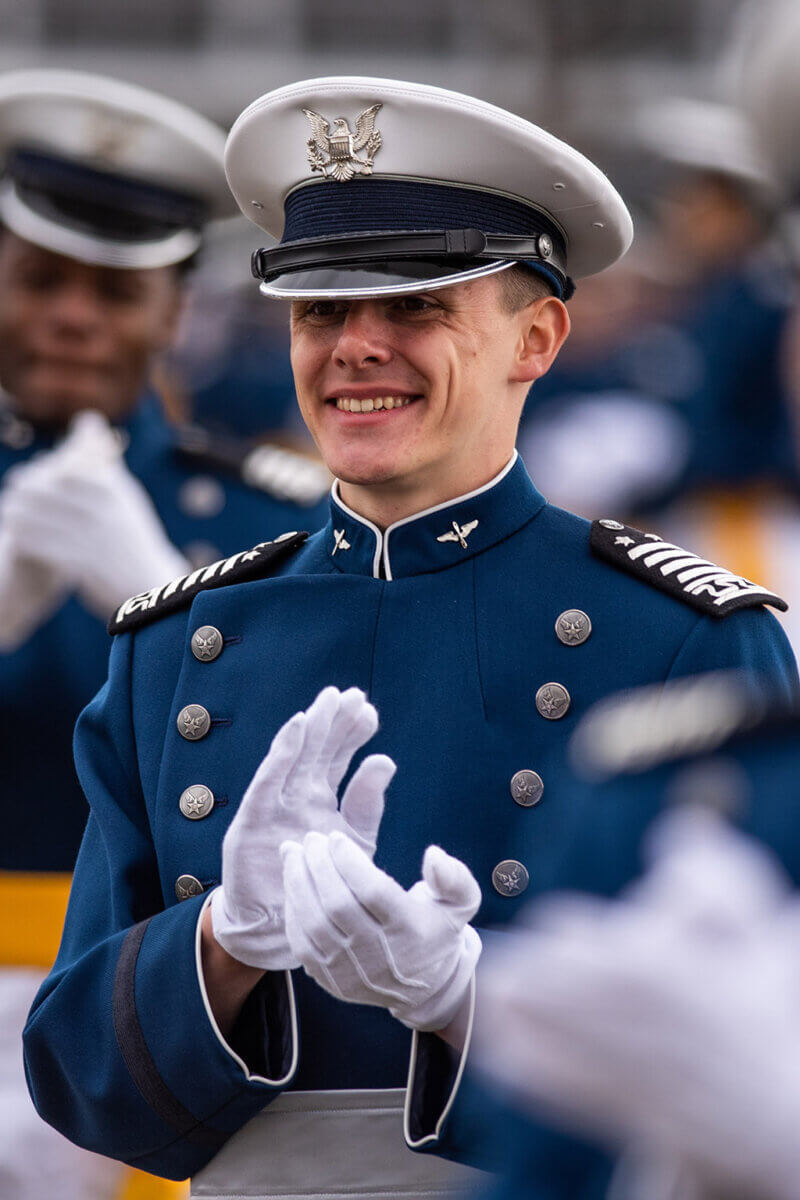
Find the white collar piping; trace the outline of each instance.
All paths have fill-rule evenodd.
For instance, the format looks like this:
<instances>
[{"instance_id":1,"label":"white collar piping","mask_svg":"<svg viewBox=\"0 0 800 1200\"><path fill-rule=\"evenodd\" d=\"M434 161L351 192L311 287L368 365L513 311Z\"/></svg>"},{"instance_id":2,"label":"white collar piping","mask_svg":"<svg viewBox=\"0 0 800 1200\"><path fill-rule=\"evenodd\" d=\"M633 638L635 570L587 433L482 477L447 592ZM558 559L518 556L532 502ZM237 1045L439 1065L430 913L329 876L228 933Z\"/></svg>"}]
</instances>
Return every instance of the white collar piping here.
<instances>
[{"instance_id":1,"label":"white collar piping","mask_svg":"<svg viewBox=\"0 0 800 1200\"><path fill-rule=\"evenodd\" d=\"M380 578L380 568L382 559L385 579L393 580L389 555L389 539L392 532L401 527L419 519L476 497L488 491L500 483L511 470L517 461L518 453L515 448L509 461L499 473L485 484L474 490L425 509L395 522L382 531L374 524L348 507L342 500L339 493L339 481L335 478L331 491L332 497L340 508L355 521L371 530L376 540L376 546L373 558L373 578Z\"/></svg>"}]
</instances>

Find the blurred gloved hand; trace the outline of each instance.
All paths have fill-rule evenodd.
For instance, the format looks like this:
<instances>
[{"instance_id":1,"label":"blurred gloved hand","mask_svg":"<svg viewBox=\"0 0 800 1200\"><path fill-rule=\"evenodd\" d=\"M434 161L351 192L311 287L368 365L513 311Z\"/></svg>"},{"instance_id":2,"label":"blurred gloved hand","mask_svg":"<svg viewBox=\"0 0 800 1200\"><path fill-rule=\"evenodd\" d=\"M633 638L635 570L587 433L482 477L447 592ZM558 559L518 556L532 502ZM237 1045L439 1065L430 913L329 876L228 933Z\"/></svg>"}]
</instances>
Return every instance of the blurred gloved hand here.
<instances>
[{"instance_id":1,"label":"blurred gloved hand","mask_svg":"<svg viewBox=\"0 0 800 1200\"><path fill-rule=\"evenodd\" d=\"M293 953L313 979L338 999L387 1008L402 1024L421 1030L441 1030L451 1022L467 994L481 950L481 939L468 923L480 905L481 889L467 867L435 845L427 847L422 864L422 879L407 891L372 863L359 847L338 833L327 836L307 834L302 846L293 841L282 846L286 898L286 930Z\"/></svg>"},{"instance_id":2,"label":"blurred gloved hand","mask_svg":"<svg viewBox=\"0 0 800 1200\"><path fill-rule=\"evenodd\" d=\"M789 1200L797 1195L800 1155L795 1129L800 1100L800 904L790 896L778 867L767 852L708 812L676 811L660 822L652 869L620 902L570 896L549 902L483 967L478 994L476 1044L484 1068L525 1103L611 1141L645 1146L663 1160L684 1164L704 1194L752 1194L770 1200Z\"/></svg>"},{"instance_id":3,"label":"blurred gloved hand","mask_svg":"<svg viewBox=\"0 0 800 1200\"><path fill-rule=\"evenodd\" d=\"M69 433L57 448L8 473L0 507L0 524L18 555L34 560L56 574L68 589L77 590L89 609L105 619L125 598L188 572L190 564L170 542L147 492L126 467L117 437L103 416L94 412L83 412L76 417Z\"/></svg>"},{"instance_id":4,"label":"blurred gloved hand","mask_svg":"<svg viewBox=\"0 0 800 1200\"><path fill-rule=\"evenodd\" d=\"M59 574L46 564L27 557L19 551L16 541L3 527L0 516L0 611L3 619L0 623L0 653L12 652L28 639L39 626L50 617L64 599L67 589Z\"/></svg>"},{"instance_id":5,"label":"blurred gloved hand","mask_svg":"<svg viewBox=\"0 0 800 1200\"><path fill-rule=\"evenodd\" d=\"M231 956L248 965L272 971L297 966L300 959L289 949L284 922L284 883L279 848L286 839L302 839L308 831L341 831L371 857L375 851L377 835L383 813L385 792L397 768L391 759L378 753L365 758L348 784L339 809L337 793L354 754L373 736L379 726L376 710L355 687L344 692L330 686L322 691L308 710L296 714L276 733L269 751L257 769L222 843L222 885L213 892L211 906L213 931L218 942Z\"/></svg>"}]
</instances>

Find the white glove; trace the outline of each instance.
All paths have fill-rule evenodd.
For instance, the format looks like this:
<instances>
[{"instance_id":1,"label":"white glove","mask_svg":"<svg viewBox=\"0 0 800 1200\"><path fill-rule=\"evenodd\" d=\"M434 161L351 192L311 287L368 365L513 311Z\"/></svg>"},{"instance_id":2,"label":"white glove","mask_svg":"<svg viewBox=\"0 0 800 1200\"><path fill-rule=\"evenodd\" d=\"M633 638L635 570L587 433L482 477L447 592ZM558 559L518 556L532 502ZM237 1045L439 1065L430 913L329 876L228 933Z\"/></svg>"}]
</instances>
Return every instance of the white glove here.
<instances>
[{"instance_id":1,"label":"white glove","mask_svg":"<svg viewBox=\"0 0 800 1200\"><path fill-rule=\"evenodd\" d=\"M785 899L787 886L769 856L759 845L724 825L710 813L673 813L660 825L661 860L623 902L573 898L548 903L534 928L518 933L480 975L475 1041L484 1067L525 1102L609 1139L644 1146L664 1160L685 1165L704 1190L727 1189L773 1200L796 1200L800 1165L796 1126L800 1095L800 904Z\"/></svg>"},{"instance_id":2,"label":"white glove","mask_svg":"<svg viewBox=\"0 0 800 1200\"><path fill-rule=\"evenodd\" d=\"M9 472L0 507L0 522L19 554L35 560L57 573L69 588L77 590L89 609L105 618L128 596L168 581L190 570L188 562L170 542L149 496L125 465L118 439L103 416L94 412L83 412L75 418L69 434L55 450Z\"/></svg>"},{"instance_id":3,"label":"white glove","mask_svg":"<svg viewBox=\"0 0 800 1200\"><path fill-rule=\"evenodd\" d=\"M282 847L286 901L286 930L293 953L314 980L340 1000L387 1008L401 1023L418 1030L441 1030L451 1022L468 990L481 950L480 936L468 923L480 905L480 887L466 866L436 846L428 846L423 859L421 880L408 891L372 863L366 854L341 834L333 833L328 838L309 833L301 846L291 841Z\"/></svg>"},{"instance_id":4,"label":"white glove","mask_svg":"<svg viewBox=\"0 0 800 1200\"><path fill-rule=\"evenodd\" d=\"M365 758L348 784L339 810L336 795L354 754L375 734L378 726L377 712L356 687L341 693L334 687L325 688L306 712L297 713L276 733L269 751L257 769L222 843L222 882L211 897L212 926L216 939L231 956L246 964L266 970L283 970L300 964L288 945L284 921L284 882L279 847L285 839L301 838L310 830L340 830L372 856L384 808L384 794L396 770L393 760L379 753Z\"/></svg>"},{"instance_id":5,"label":"white glove","mask_svg":"<svg viewBox=\"0 0 800 1200\"><path fill-rule=\"evenodd\" d=\"M29 558L19 552L16 542L6 530L0 526L0 611L2 618L0 625L0 653L12 652L28 639L34 631L54 613L66 596L67 590L59 575L45 564Z\"/></svg>"}]
</instances>

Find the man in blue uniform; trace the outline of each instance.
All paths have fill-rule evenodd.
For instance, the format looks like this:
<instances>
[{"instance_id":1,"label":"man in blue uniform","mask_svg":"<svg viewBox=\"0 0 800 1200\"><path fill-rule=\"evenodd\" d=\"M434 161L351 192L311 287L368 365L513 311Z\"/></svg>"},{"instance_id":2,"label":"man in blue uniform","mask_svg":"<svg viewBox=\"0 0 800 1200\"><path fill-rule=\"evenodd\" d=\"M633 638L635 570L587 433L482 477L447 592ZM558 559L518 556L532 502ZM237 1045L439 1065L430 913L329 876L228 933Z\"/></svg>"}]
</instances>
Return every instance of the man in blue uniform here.
<instances>
[{"instance_id":1,"label":"man in blue uniform","mask_svg":"<svg viewBox=\"0 0 800 1200\"><path fill-rule=\"evenodd\" d=\"M133 591L237 549L246 539L268 536L301 519L315 528L325 481L297 460L265 464L272 447L236 462L235 448L206 443L201 431L170 425L148 380L157 353L168 345L178 319L186 261L199 249L204 221L232 211L222 168L223 131L173 102L112 80L65 71L14 72L0 80L0 139L8 170L0 190L0 382L5 394L0 410L0 474L5 477L0 514L0 593L3 601L0 670L5 735L4 778L18 802L9 813L2 869L70 870L87 814L69 769L73 721L105 677L109 641L103 627L114 608ZM56 792L59 797L43 837L40 808L32 801Z\"/></svg>"},{"instance_id":2,"label":"man in blue uniform","mask_svg":"<svg viewBox=\"0 0 800 1200\"><path fill-rule=\"evenodd\" d=\"M728 664L745 668L753 689L794 696L797 670L784 637L762 603L783 603L750 582L609 518L590 524L546 504L518 460L513 443L526 391L550 366L568 332L572 277L599 271L623 253L632 235L627 210L607 179L581 155L525 121L482 102L436 88L377 79L333 78L284 87L256 101L234 124L225 156L229 180L242 209L282 241L253 259L265 295L292 298L292 361L301 411L336 481L328 526L311 538L292 533L135 596L115 614L110 680L79 722L75 757L91 810L59 957L31 1012L24 1040L30 1085L41 1115L80 1143L165 1175L194 1174L197 1195L434 1194L461 1184L444 1161L481 1159L458 1092L468 1048L480 925L505 925L569 831L570 810L547 801L575 716L610 690ZM337 806L337 791L366 742L371 748ZM523 859L517 817L537 830ZM427 1157L405 1152L400 1115L410 1055L404 1141Z\"/></svg>"},{"instance_id":3,"label":"man in blue uniform","mask_svg":"<svg viewBox=\"0 0 800 1200\"><path fill-rule=\"evenodd\" d=\"M797 710L758 706L736 673L722 672L639 690L602 702L579 726L573 752L581 771L563 784L577 812L575 839L556 870L558 887L580 889L531 914L483 972L478 1043L493 1074L516 1107L592 1138L583 1145L507 1111L494 1114L504 1178L492 1196L587 1199L755 1194L773 1200L796 1195L797 979L796 938L800 848L796 801L800 746Z\"/></svg>"},{"instance_id":4,"label":"man in blue uniform","mask_svg":"<svg viewBox=\"0 0 800 1200\"><path fill-rule=\"evenodd\" d=\"M0 149L6 170L0 184L0 594L0 710L3 732L0 766L5 785L3 849L0 853L0 964L9 968L0 981L3 1026L20 1030L28 1007L57 950L70 879L88 812L72 763L72 736L77 716L105 679L109 645L105 622L126 594L295 524L319 525L330 478L320 465L268 445L244 455L240 448L204 438L202 430L170 424L148 378L176 328L189 261L198 250L207 219L230 215L234 208L223 172L224 132L183 106L114 80L65 71L24 71L0 77ZM50 1171L65 1189L72 1183L60 1157L26 1145L14 1191L20 1198L49 1190ZM34 1129L53 1140L27 1103L16 1041L10 1049L23 1111ZM17 1137L13 1129L0 1145L0 1159L7 1179ZM86 1195L87 1180L75 1176L76 1195Z\"/></svg>"}]
</instances>

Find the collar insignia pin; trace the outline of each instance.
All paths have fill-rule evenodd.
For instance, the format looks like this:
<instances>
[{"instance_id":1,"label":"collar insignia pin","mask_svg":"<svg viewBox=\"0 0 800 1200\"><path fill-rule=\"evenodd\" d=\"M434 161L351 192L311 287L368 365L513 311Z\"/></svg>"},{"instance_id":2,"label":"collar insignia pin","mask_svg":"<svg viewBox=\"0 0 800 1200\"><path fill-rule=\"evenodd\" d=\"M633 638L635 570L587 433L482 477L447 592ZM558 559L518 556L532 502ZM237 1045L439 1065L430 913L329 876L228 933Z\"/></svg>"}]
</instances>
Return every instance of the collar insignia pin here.
<instances>
[{"instance_id":1,"label":"collar insignia pin","mask_svg":"<svg viewBox=\"0 0 800 1200\"><path fill-rule=\"evenodd\" d=\"M332 132L330 122L316 111L308 109L303 110L311 125L312 135L307 141L308 159L312 172L321 172L325 178L345 182L357 175L372 175L374 157L382 144L382 135L375 127L375 118L383 103L377 103L366 109L357 117L355 132L351 132L347 120L342 117L334 118ZM359 157L358 152L363 150L365 157Z\"/></svg>"},{"instance_id":2,"label":"collar insignia pin","mask_svg":"<svg viewBox=\"0 0 800 1200\"><path fill-rule=\"evenodd\" d=\"M345 551L350 549L352 547L345 537L345 529L334 530L335 545L332 551L332 557L340 550Z\"/></svg>"},{"instance_id":3,"label":"collar insignia pin","mask_svg":"<svg viewBox=\"0 0 800 1200\"><path fill-rule=\"evenodd\" d=\"M452 521L452 529L444 534L437 537L437 541L441 543L450 542L455 542L460 544L463 549L467 549L467 538L478 525L479 521L475 520L460 527L456 521Z\"/></svg>"}]
</instances>

